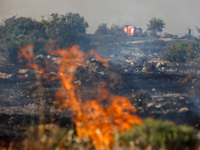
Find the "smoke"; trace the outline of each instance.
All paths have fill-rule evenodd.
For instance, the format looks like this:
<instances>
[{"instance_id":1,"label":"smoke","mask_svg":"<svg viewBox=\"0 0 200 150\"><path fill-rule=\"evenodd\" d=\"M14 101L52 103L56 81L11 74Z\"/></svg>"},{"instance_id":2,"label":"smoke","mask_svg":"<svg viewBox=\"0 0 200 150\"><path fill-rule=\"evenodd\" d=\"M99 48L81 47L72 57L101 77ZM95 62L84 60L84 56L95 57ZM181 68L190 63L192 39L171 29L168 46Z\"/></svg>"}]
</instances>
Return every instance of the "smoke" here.
<instances>
[{"instance_id":1,"label":"smoke","mask_svg":"<svg viewBox=\"0 0 200 150\"><path fill-rule=\"evenodd\" d=\"M0 21L7 18L11 17L15 15L20 16L31 17L39 20L43 15L46 19L52 13L56 12L60 14L64 14L68 12L78 13L86 18L84 19L89 22L88 33L93 33L97 29L98 25L102 23L106 23L110 26L113 24L121 25L128 24L132 24L137 26L141 26L145 30L147 26L146 25L151 18L155 17L163 19L166 23L166 27L163 31L174 34L182 35L187 33L188 28L192 28L192 32L194 35L196 31L195 26L200 26L200 22L199 18L200 10L199 8L200 4L200 0L148 0L86 0L41 0L19 0L15 1L11 0L0 0Z\"/></svg>"}]
</instances>

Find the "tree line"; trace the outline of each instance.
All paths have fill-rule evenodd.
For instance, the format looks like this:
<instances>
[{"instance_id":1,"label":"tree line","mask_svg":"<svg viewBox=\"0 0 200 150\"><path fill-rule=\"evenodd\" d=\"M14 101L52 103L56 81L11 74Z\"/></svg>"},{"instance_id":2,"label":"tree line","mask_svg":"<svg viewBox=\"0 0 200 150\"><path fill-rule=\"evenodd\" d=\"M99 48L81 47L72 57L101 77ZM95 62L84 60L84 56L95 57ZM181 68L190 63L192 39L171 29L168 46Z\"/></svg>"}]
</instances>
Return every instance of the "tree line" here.
<instances>
[{"instance_id":1,"label":"tree line","mask_svg":"<svg viewBox=\"0 0 200 150\"><path fill-rule=\"evenodd\" d=\"M103 24L100 24L95 32L96 35L115 35L115 36L117 35L124 36L125 34L123 30L123 27L118 25L114 25L114 24L109 28L106 23L101 23ZM145 35L146 33L147 32L149 33L149 36L156 37L158 37L158 34L162 32L165 27L165 23L163 19L162 21L162 19L153 17L153 18L150 19L148 24L147 25L147 31L146 30Z\"/></svg>"},{"instance_id":2,"label":"tree line","mask_svg":"<svg viewBox=\"0 0 200 150\"><path fill-rule=\"evenodd\" d=\"M18 17L14 16L5 20L4 21L4 25L0 26L0 50L5 57L9 57L12 62L17 63L17 51L19 48L29 44L33 44L36 48L36 52L42 50L45 43L49 40L55 40L60 48L67 47L76 44L81 45L82 50L87 50L89 45L89 41L86 36L86 29L88 28L88 24L83 17L76 13L67 13L64 15L60 15L56 13L53 13L48 20L42 19L41 21L37 21L30 18L22 17ZM81 44L84 40L85 46Z\"/></svg>"},{"instance_id":3,"label":"tree line","mask_svg":"<svg viewBox=\"0 0 200 150\"><path fill-rule=\"evenodd\" d=\"M89 26L83 17L76 13L67 13L64 15L60 15L56 13L52 13L49 18L45 20L43 17L41 21L37 21L30 18L24 17L18 17L14 16L4 20L4 25L0 25L0 49L1 57L7 57L10 61L14 63L18 63L17 52L20 48L26 45L31 44L35 46L35 53L45 53L43 49L44 45L48 40L52 40L56 41L59 47L62 48L69 47L75 44L79 45L80 49L84 51L88 51L92 48L91 43L89 38L86 34L86 30ZM186 42L188 43L175 44L167 48L165 54L164 59L171 61L185 62L186 61L191 60L196 57L199 51L199 42L200 37L195 37L196 43ZM95 35L111 35L114 37L122 37L127 35L123 32L123 27L118 25L113 25L109 28L106 23L101 23L95 31ZM151 18L147 25L147 31L149 35L155 37L159 37L159 33L161 33L165 27L165 21L159 18ZM200 34L200 30L197 26L197 30Z\"/></svg>"}]
</instances>

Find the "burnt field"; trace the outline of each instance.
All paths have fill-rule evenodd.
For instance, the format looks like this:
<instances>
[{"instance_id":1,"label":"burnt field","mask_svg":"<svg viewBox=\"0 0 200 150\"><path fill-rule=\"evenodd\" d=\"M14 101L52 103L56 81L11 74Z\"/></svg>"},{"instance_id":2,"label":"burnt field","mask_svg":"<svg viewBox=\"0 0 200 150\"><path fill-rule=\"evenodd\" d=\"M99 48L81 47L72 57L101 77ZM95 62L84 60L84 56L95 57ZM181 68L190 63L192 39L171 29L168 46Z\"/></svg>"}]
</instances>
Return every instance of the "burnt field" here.
<instances>
[{"instance_id":1,"label":"burnt field","mask_svg":"<svg viewBox=\"0 0 200 150\"><path fill-rule=\"evenodd\" d=\"M88 62L86 68L80 67L75 72L73 83L79 86L79 91L83 101L87 99L94 99L91 95L95 95L95 87L102 88L100 83L104 82L111 86L105 87L113 94L129 98L130 102L137 110L136 114L142 118L152 117L158 119L170 120L178 124L187 124L199 129L200 127L200 120L199 83L200 79L198 63L187 64L183 63L171 63L162 60L161 55L165 47L173 41L166 42L166 45L157 45L146 40L131 41L125 42L117 39L109 41L104 39L100 40L99 44L94 39L93 43L102 57L108 59L109 67L107 67L101 62L96 59L91 58ZM58 90L60 86L60 80L54 80L36 79L37 71L23 66L17 66L12 64L0 65L0 138L9 140L14 138L23 137L23 133L26 127L43 123L49 123L53 122L63 126L71 123L70 110L65 108L64 110L58 112L58 107L55 103L55 94ZM56 59L52 56L41 56L35 56L35 60L42 61L46 59L53 61ZM54 76L58 72L49 72L48 76ZM102 101L103 105L107 106L107 102Z\"/></svg>"}]
</instances>

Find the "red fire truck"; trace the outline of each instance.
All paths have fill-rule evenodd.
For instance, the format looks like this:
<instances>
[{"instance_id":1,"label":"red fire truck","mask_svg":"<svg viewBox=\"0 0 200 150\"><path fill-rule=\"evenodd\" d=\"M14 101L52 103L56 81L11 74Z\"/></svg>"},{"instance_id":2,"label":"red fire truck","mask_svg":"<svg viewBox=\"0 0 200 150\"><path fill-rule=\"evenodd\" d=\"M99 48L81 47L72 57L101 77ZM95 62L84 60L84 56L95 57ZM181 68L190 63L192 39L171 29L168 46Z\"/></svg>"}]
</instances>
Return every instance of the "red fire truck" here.
<instances>
[{"instance_id":1,"label":"red fire truck","mask_svg":"<svg viewBox=\"0 0 200 150\"><path fill-rule=\"evenodd\" d=\"M128 25L124 25L123 29L124 31L125 32L126 32L128 36L137 36L141 34L142 34L142 29L143 28L134 26Z\"/></svg>"}]
</instances>

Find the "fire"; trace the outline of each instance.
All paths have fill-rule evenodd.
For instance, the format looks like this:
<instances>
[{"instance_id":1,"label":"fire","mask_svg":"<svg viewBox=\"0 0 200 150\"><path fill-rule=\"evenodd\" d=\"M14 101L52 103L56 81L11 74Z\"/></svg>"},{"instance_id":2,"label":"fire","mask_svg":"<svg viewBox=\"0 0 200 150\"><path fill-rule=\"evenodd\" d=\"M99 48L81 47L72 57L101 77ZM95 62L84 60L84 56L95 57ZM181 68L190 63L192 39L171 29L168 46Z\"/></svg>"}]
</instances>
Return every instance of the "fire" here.
<instances>
[{"instance_id":1,"label":"fire","mask_svg":"<svg viewBox=\"0 0 200 150\"><path fill-rule=\"evenodd\" d=\"M43 68L38 64L34 64L33 58L33 54L34 46L29 46L22 48L18 53L20 61L22 60L22 57L26 59L29 67L40 70L41 75L46 78L55 79L59 79L61 86L60 90L56 93L55 97L56 99L55 104L59 107L60 111L63 108L69 108L71 112L72 121L75 123L78 137L80 138L89 137L93 140L93 146L97 149L102 149L109 150L112 146L115 140L114 134L119 133L119 134L126 130L130 129L134 124L141 124L141 119L135 115L136 110L134 106L132 106L128 98L120 96L116 96L110 93L106 87L110 86L103 82L101 83L101 87L96 88L97 94L94 99L82 100L78 85L74 83L75 79L75 73L79 67L87 67L89 62L88 63L88 58L93 56L99 61L103 63L105 67L109 67L108 62L104 58L100 57L96 51L92 50L88 53L84 53L79 50L78 46L74 46L68 49L59 49L54 42L52 42L44 48L45 50L52 55L60 59L58 59L57 65L53 64L46 64L49 67ZM45 73L52 70L57 69L57 75L54 77L47 77ZM103 105L102 101L107 100L107 105Z\"/></svg>"}]
</instances>

